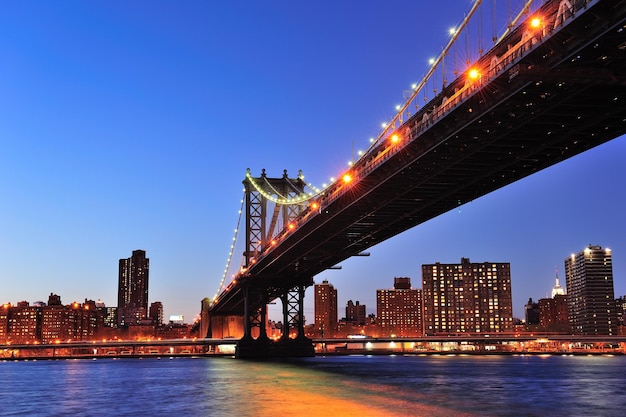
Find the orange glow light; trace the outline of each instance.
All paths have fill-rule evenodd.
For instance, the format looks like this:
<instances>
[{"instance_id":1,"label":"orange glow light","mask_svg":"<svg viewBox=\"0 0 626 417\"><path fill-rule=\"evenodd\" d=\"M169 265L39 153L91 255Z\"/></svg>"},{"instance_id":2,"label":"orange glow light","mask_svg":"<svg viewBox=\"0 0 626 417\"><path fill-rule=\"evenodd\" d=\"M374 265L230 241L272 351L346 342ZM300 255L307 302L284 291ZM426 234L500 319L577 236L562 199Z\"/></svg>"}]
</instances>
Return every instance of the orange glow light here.
<instances>
[{"instance_id":1,"label":"orange glow light","mask_svg":"<svg viewBox=\"0 0 626 417\"><path fill-rule=\"evenodd\" d=\"M400 141L400 137L396 134L395 134L391 136L391 142L394 143L398 143Z\"/></svg>"},{"instance_id":2,"label":"orange glow light","mask_svg":"<svg viewBox=\"0 0 626 417\"><path fill-rule=\"evenodd\" d=\"M475 80L479 78L480 76L480 72L475 68L473 68L469 70L468 75L470 79Z\"/></svg>"},{"instance_id":3,"label":"orange glow light","mask_svg":"<svg viewBox=\"0 0 626 417\"><path fill-rule=\"evenodd\" d=\"M292 230L296 227L295 226L293 223L290 223L288 226L289 229Z\"/></svg>"},{"instance_id":4,"label":"orange glow light","mask_svg":"<svg viewBox=\"0 0 626 417\"><path fill-rule=\"evenodd\" d=\"M538 17L536 17L532 19L531 18L530 25L533 28L538 28L540 27L542 22L540 18Z\"/></svg>"},{"instance_id":5,"label":"orange glow light","mask_svg":"<svg viewBox=\"0 0 626 417\"><path fill-rule=\"evenodd\" d=\"M319 204L317 202L313 202L311 205L312 209L314 209L314 210L319 208Z\"/></svg>"},{"instance_id":6,"label":"orange glow light","mask_svg":"<svg viewBox=\"0 0 626 417\"><path fill-rule=\"evenodd\" d=\"M349 174L347 173L343 175L342 179L345 184L350 183L352 180L352 176Z\"/></svg>"}]
</instances>

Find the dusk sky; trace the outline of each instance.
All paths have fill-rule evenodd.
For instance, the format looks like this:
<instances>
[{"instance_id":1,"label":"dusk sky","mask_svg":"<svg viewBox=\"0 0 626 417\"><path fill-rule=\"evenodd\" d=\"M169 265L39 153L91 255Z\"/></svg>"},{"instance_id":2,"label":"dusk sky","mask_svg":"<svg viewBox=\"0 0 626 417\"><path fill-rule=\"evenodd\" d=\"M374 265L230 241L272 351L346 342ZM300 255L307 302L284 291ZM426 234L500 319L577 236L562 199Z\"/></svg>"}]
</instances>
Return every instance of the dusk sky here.
<instances>
[{"instance_id":1,"label":"dusk sky","mask_svg":"<svg viewBox=\"0 0 626 417\"><path fill-rule=\"evenodd\" d=\"M394 1L125 1L3 2L0 6L0 285L0 302L47 301L50 292L60 295L63 303L101 299L108 307L117 305L118 259L130 257L133 250L144 249L150 259L149 302L163 301L166 316L182 313L188 323L199 313L201 299L215 295L224 271L237 222L246 168L258 177L264 168L270 178L302 171L307 181L320 186L345 170L354 150L367 148L369 138L379 135L381 123L391 119L405 92L428 71L428 59L437 56L449 40L448 28L457 26L471 6L470 0L438 2ZM376 289L393 287L393 277L410 277L414 288L421 288L421 264L459 262L463 256L474 262L509 262L511 266L514 315L523 319L526 300L549 297L557 271L565 287L563 259L591 244L612 249L615 296L626 295L626 137L621 137L445 214L370 249L371 257L357 257L315 277L317 283L326 279L337 288L340 319L349 299L367 305L367 313L376 313ZM308 324L313 321L313 288L306 292L305 312ZM242 249L236 249L232 264L233 273L240 265Z\"/></svg>"}]
</instances>

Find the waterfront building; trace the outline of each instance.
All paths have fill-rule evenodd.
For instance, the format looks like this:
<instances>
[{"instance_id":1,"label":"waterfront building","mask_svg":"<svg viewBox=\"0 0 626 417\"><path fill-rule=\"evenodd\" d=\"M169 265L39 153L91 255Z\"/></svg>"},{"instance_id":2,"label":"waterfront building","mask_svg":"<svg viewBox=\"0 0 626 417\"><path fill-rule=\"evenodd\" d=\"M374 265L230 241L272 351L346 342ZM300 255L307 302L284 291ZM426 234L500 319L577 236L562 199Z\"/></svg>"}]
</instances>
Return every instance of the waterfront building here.
<instances>
[{"instance_id":1,"label":"waterfront building","mask_svg":"<svg viewBox=\"0 0 626 417\"><path fill-rule=\"evenodd\" d=\"M119 261L118 299L117 322L117 327L126 327L130 324L135 324L139 323L148 316L148 289L149 267L149 260L146 256L146 252L142 250L134 250L130 258L121 259Z\"/></svg>"},{"instance_id":2,"label":"waterfront building","mask_svg":"<svg viewBox=\"0 0 626 417\"><path fill-rule=\"evenodd\" d=\"M565 259L566 286L568 297L568 316L574 334L591 335L613 335L617 334L618 317L614 293L611 250L597 245L590 245L584 250Z\"/></svg>"},{"instance_id":3,"label":"waterfront building","mask_svg":"<svg viewBox=\"0 0 626 417\"><path fill-rule=\"evenodd\" d=\"M82 305L76 302L67 306L60 305L60 297L54 296L58 298L50 306L39 302L32 305L25 301L19 302L15 307L7 303L0 308L0 343L20 343L24 344L37 343L51 343L59 341L70 341L91 340L96 336L98 329L98 315L95 308L95 303L86 300Z\"/></svg>"},{"instance_id":4,"label":"waterfront building","mask_svg":"<svg viewBox=\"0 0 626 417\"><path fill-rule=\"evenodd\" d=\"M0 306L0 343L3 344L7 342L8 328L8 320L9 310L11 305L7 303Z\"/></svg>"},{"instance_id":5,"label":"waterfront building","mask_svg":"<svg viewBox=\"0 0 626 417\"><path fill-rule=\"evenodd\" d=\"M41 322L42 316L41 311L41 307L29 305L27 301L22 301L10 309L8 317L8 338L14 342L19 343L32 343L41 339Z\"/></svg>"},{"instance_id":6,"label":"waterfront building","mask_svg":"<svg viewBox=\"0 0 626 417\"><path fill-rule=\"evenodd\" d=\"M338 323L337 296L337 290L326 279L320 284L315 284L314 287L314 320L316 333L323 337L333 337L337 329Z\"/></svg>"},{"instance_id":7,"label":"waterfront building","mask_svg":"<svg viewBox=\"0 0 626 417\"><path fill-rule=\"evenodd\" d=\"M567 295L563 294L555 294L553 298L548 298L540 299L538 303L539 307L539 322L540 328L546 331L550 332L571 333L571 327L569 324L567 302Z\"/></svg>"},{"instance_id":8,"label":"waterfront building","mask_svg":"<svg viewBox=\"0 0 626 417\"><path fill-rule=\"evenodd\" d=\"M365 325L367 320L366 311L366 305L360 305L359 301L356 301L356 305L352 300L349 300L346 307L346 324L350 325L354 325L361 326Z\"/></svg>"},{"instance_id":9,"label":"waterfront building","mask_svg":"<svg viewBox=\"0 0 626 417\"><path fill-rule=\"evenodd\" d=\"M68 331L71 327L67 325L69 320L68 313L69 313L65 306L55 304L47 307L42 313L42 334L41 341L44 343L51 343L58 340L61 341L71 340L73 335Z\"/></svg>"},{"instance_id":10,"label":"waterfront building","mask_svg":"<svg viewBox=\"0 0 626 417\"><path fill-rule=\"evenodd\" d=\"M408 337L423 336L422 304L422 290L411 288L411 282L409 277L394 277L394 289L380 289L376 291L377 307L376 320L381 332L381 336L388 336L392 335Z\"/></svg>"},{"instance_id":11,"label":"waterfront building","mask_svg":"<svg viewBox=\"0 0 626 417\"><path fill-rule=\"evenodd\" d=\"M446 333L489 333L512 332L513 328L510 263L470 263L469 258L462 258L460 264L443 264L439 263L422 265L422 271L424 298L424 320L425 330L427 334Z\"/></svg>"}]
</instances>

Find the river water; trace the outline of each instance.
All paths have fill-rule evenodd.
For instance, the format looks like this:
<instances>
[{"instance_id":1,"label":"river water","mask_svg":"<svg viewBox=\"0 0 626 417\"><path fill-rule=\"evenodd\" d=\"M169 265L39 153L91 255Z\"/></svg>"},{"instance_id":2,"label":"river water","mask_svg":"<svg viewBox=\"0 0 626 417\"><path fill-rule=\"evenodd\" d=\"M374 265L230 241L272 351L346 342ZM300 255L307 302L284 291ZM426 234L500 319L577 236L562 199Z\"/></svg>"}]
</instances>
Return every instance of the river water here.
<instances>
[{"instance_id":1,"label":"river water","mask_svg":"<svg viewBox=\"0 0 626 417\"><path fill-rule=\"evenodd\" d=\"M194 358L5 361L0 363L0 416L295 416L373 416L621 416L626 414L626 356L437 356L398 355L394 356L343 356L319 357L277 362L253 362L226 357Z\"/></svg>"}]
</instances>

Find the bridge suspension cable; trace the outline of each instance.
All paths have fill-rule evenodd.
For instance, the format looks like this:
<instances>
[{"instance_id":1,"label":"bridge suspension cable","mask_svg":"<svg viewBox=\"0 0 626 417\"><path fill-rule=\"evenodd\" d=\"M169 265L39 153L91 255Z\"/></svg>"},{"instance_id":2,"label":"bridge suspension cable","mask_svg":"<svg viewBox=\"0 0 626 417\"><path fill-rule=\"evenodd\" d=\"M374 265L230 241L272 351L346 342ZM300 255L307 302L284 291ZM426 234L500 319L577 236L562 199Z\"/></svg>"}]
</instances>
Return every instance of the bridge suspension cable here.
<instances>
[{"instance_id":1,"label":"bridge suspension cable","mask_svg":"<svg viewBox=\"0 0 626 417\"><path fill-rule=\"evenodd\" d=\"M410 93L402 105L397 105L395 114L390 121L382 124L382 130L376 139L371 138L369 147L365 152L359 153L359 158L368 156L371 151L376 148L378 144L382 142L394 133L397 128L402 125L405 117L409 118L411 116L409 108L413 103L418 109L417 98L418 96L432 80L433 76L438 70L442 72L442 83L444 87L447 83L445 73L446 58L449 56L464 30L468 28L471 18L478 12L482 13L482 9L479 9L483 2L482 0L475 0L461 23L456 27L450 30L451 37L447 44L437 58L432 59L428 62L430 66L426 74L419 83L415 83L411 87ZM491 36L494 46L501 42L512 29L516 27L524 15L528 14L535 0L524 0L524 4L520 11L506 26L504 33L499 38L495 28L496 15L495 11L496 1L493 1L493 20L492 24L494 28ZM484 52L482 46L483 38L482 28L479 28L479 33L478 46L480 55ZM479 24L482 25L482 15L481 15ZM459 72L455 71L455 79ZM469 60L466 65L469 67ZM351 161L351 166L355 161Z\"/></svg>"},{"instance_id":2,"label":"bridge suspension cable","mask_svg":"<svg viewBox=\"0 0 626 417\"><path fill-rule=\"evenodd\" d=\"M527 14L534 0L527 0L523 8L507 27L507 28L497 41L496 44L502 41L518 23L521 18L526 14Z\"/></svg>"},{"instance_id":3,"label":"bridge suspension cable","mask_svg":"<svg viewBox=\"0 0 626 417\"><path fill-rule=\"evenodd\" d=\"M225 269L222 276L219 287L210 303L212 303L215 301L222 290L224 286L230 267L232 260L237 239L239 231L242 215L243 214L244 198L242 198L240 202L240 208L238 214L237 226L234 231L234 235L232 239L232 243L230 249Z\"/></svg>"}]
</instances>

